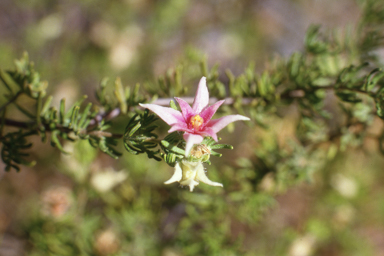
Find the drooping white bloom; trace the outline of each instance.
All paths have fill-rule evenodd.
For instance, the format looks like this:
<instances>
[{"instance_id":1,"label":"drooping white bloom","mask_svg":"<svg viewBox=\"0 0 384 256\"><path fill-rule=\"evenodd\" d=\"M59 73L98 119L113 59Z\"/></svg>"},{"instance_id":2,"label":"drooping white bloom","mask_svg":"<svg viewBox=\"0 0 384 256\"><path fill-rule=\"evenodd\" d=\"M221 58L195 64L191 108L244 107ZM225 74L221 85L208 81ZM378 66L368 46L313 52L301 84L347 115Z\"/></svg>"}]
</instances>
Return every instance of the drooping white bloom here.
<instances>
[{"instance_id":1,"label":"drooping white bloom","mask_svg":"<svg viewBox=\"0 0 384 256\"><path fill-rule=\"evenodd\" d=\"M198 161L193 161L183 160L180 162L176 163L175 167L175 171L172 177L167 181L163 183L170 184L178 181L182 185L189 186L191 192L193 191L194 187L198 185L200 181L206 184L213 186L218 186L222 187L224 186L220 183L209 180L205 173L204 168L202 162Z\"/></svg>"}]
</instances>

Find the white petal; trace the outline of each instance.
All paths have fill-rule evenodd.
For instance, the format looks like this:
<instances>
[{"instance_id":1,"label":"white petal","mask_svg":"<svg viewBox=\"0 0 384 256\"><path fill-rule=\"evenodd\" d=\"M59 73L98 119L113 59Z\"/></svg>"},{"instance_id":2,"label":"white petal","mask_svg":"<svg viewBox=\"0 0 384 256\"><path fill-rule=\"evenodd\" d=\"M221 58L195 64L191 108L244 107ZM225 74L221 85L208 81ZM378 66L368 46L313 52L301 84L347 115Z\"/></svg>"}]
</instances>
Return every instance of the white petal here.
<instances>
[{"instance_id":1,"label":"white petal","mask_svg":"<svg viewBox=\"0 0 384 256\"><path fill-rule=\"evenodd\" d=\"M190 189L190 192L193 192L194 187L198 185L199 183L193 180L192 181L189 185Z\"/></svg>"},{"instance_id":2,"label":"white petal","mask_svg":"<svg viewBox=\"0 0 384 256\"><path fill-rule=\"evenodd\" d=\"M166 184L170 184L174 182L179 182L182 178L182 169L180 167L179 163L176 163L175 167L175 171L173 175L170 179L163 183Z\"/></svg>"},{"instance_id":3,"label":"white petal","mask_svg":"<svg viewBox=\"0 0 384 256\"><path fill-rule=\"evenodd\" d=\"M213 186L218 186L222 187L224 186L220 183L211 181L212 180L209 180L205 173L203 166L202 165L200 166L202 167L197 170L197 174L196 179L206 184Z\"/></svg>"},{"instance_id":4,"label":"white petal","mask_svg":"<svg viewBox=\"0 0 384 256\"><path fill-rule=\"evenodd\" d=\"M185 186L189 186L191 192L193 191L194 187L198 185L200 183L198 182L193 179L188 179L180 181L180 185Z\"/></svg>"}]
</instances>

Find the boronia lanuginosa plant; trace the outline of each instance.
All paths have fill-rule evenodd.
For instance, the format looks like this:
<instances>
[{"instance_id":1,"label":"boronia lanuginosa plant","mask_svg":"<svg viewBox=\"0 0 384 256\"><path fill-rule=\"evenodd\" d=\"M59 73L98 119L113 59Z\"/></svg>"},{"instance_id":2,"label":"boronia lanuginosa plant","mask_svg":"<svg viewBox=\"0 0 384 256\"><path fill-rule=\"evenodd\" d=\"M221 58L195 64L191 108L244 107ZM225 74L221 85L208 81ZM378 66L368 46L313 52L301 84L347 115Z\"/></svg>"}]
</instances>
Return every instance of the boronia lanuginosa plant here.
<instances>
[{"instance_id":1,"label":"boronia lanuginosa plant","mask_svg":"<svg viewBox=\"0 0 384 256\"><path fill-rule=\"evenodd\" d=\"M382 69L383 58L379 50L384 46L384 9L375 1L365 1L363 14L356 28L330 31L319 26L311 26L307 31L304 49L286 58L276 58L268 63L268 68L261 73L257 73L252 62L242 74L234 75L230 70L220 73L217 65L210 69L204 59L199 63L199 74L187 71L197 67L192 64L171 69L156 81L130 87L118 78L113 83L107 79L102 80L96 94L97 102L89 102L86 95L70 106L66 106L66 99L61 99L58 109L52 105L53 97L46 93L48 82L43 80L26 53L20 59L15 61L15 70L0 70L1 94L6 100L0 105L0 128L1 158L5 165L5 171L20 170L21 165L33 166L36 162L28 154L35 149L30 137L39 136L43 142L49 141L53 147L65 153L64 141L76 142L85 139L89 144L115 159L123 155L118 144L123 144L126 151L133 155L145 154L148 158L164 162L175 169L174 175L165 184L178 182L192 190L200 182L219 187L223 184L209 180L202 164L210 164L210 156L221 157L220 149L232 149L231 145L218 143L220 139L217 133L226 126L235 121L245 121L246 125L260 129L268 129L267 117L274 116L284 118L288 106L293 106L298 115L296 135L287 148L281 148L277 142L274 147L263 148L263 141L254 152L254 157L257 161L252 162L256 182L269 173L274 173L277 180L281 175L293 181L308 178L313 171L338 151L350 146L362 146L365 138L376 139L380 152L384 153L384 129L380 135L372 135L368 131L375 116L384 119L384 73ZM115 133L114 122L117 117L126 119L126 129L120 133ZM158 131L159 117L171 127L167 136ZM338 112L328 111L327 101L337 98ZM33 101L32 108L24 106L18 99L26 97ZM193 83L196 93L195 99L186 96L191 94L185 89ZM306 165L294 159L306 158ZM13 118L15 112L19 112L17 118ZM330 125L336 121L338 125Z\"/></svg>"}]
</instances>

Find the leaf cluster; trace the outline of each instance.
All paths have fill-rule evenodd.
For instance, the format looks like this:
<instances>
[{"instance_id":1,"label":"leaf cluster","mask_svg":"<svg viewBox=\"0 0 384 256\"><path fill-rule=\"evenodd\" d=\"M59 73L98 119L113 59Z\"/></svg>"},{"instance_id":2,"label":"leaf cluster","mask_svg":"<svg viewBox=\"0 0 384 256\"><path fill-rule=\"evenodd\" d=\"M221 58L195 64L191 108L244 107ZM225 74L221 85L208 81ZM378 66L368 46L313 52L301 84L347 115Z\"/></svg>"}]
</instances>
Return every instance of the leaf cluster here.
<instances>
[{"instance_id":1,"label":"leaf cluster","mask_svg":"<svg viewBox=\"0 0 384 256\"><path fill-rule=\"evenodd\" d=\"M149 158L153 158L158 161L162 160L158 155L160 150L153 150L158 144L156 140L158 136L152 132L158 127L152 124L158 119L155 115L149 114L149 110L146 109L143 114L137 114L132 117L128 123L125 130L124 137L124 145L126 150L132 154L139 154L146 153Z\"/></svg>"},{"instance_id":2,"label":"leaf cluster","mask_svg":"<svg viewBox=\"0 0 384 256\"><path fill-rule=\"evenodd\" d=\"M250 117L260 128L269 129L269 119L271 115L284 116L284 111L289 106L295 106L299 114L297 139L305 146L315 142L314 147L328 140L342 137L351 131L350 127L363 126L365 130L371 121L372 113L367 110L375 104L377 115L383 119L384 103L384 74L378 64L373 58L370 64L363 55L371 54L381 43L381 36L376 36L383 24L383 11L372 1L365 1L363 5L364 10L357 32L325 31L319 25L308 28L303 51L294 53L287 59L277 58L269 63L265 71L259 74L252 63L240 75L235 75L229 70L225 70L225 76L220 75L219 64L209 68L206 59L191 57L190 61L169 70L154 82L146 82L142 87L138 84L133 88L123 86L120 78L116 79L112 93L107 79L103 80L95 95L101 105L89 103L83 107L83 98L66 110L65 99L61 100L59 110L51 105L52 97L45 98L47 83L41 81L39 75L34 69L27 56L16 62L16 71L1 71L1 79L8 91L7 97L8 101L1 107L3 127L10 125L29 131L28 135L39 134L44 142L49 132L52 145L63 151L62 140L87 139L90 143L116 159L120 154L116 149L118 139L122 138L126 151L135 154L146 153L149 158L159 160L163 159L172 167L183 155L184 141L179 133L170 134L163 139L158 139L154 122L156 118L147 112L134 114L139 103L149 101L163 105L170 103L172 107L177 108L172 100L166 97L187 95L189 91L185 81L191 81L202 75L207 77L207 81L210 92L216 100L226 99L225 106L217 113L224 114L239 113ZM331 97L337 97L340 110L347 120L334 130L328 129L318 130L318 123L326 123L333 119L335 114L327 110L326 101ZM109 131L114 128L112 120L121 115L130 116L124 134L115 134ZM6 111L9 105L13 105L29 120L21 123L6 119ZM17 99L22 93L37 101L33 112L18 104ZM211 144L213 141L205 141L211 150L222 146ZM18 155L7 159L21 159ZM21 148L13 153L21 152ZM213 152L212 155L221 155ZM1 139L5 141L6 135Z\"/></svg>"}]
</instances>

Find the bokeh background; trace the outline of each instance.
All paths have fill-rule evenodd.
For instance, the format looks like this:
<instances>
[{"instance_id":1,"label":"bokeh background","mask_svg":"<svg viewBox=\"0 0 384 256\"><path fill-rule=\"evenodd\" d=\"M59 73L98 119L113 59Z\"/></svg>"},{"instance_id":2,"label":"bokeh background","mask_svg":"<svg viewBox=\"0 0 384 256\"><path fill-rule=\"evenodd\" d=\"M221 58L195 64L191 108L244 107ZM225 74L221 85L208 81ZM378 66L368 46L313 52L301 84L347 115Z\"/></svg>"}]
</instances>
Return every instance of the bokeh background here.
<instances>
[{"instance_id":1,"label":"bokeh background","mask_svg":"<svg viewBox=\"0 0 384 256\"><path fill-rule=\"evenodd\" d=\"M253 149L258 146L255 136L261 133L267 137L284 129L281 140L293 136L295 115L271 120L273 125L269 133L238 123L234 132L223 131L221 135L226 143L232 143L236 148L231 152L223 152L223 159L215 159L209 169L210 179L224 183L224 189L200 185L193 194L175 184L168 186L161 184L172 175L172 169L164 163L149 160L144 156L133 156L125 152L123 157L116 161L96 151L84 142L64 145L71 155L63 155L37 139L32 154L39 161L33 169L25 167L19 172L0 172L0 255L159 255L166 256L199 255L290 255L295 256L318 255L384 255L384 213L382 157L376 153L377 145L367 142L366 150L347 150L340 153L313 175L312 182L303 182L278 190L270 177L264 177L254 192L246 180L253 175L250 169ZM226 68L238 75L253 61L256 70L263 71L274 56L286 57L302 49L306 29L312 24L319 24L326 28L353 28L361 14L357 2L350 0L155 0L110 0L106 1L78 0L0 0L0 68L13 68L13 61L27 51L36 68L50 85L48 92L53 94L56 105L64 96L69 102L86 94L94 102L94 92L103 77L121 77L123 83L129 86L154 80L168 69L185 62L206 58L210 67L218 63L221 76ZM251 196L243 199L241 192L248 191ZM196 84L186 84L193 93ZM381 123L374 121L374 127L381 127Z\"/></svg>"}]
</instances>

